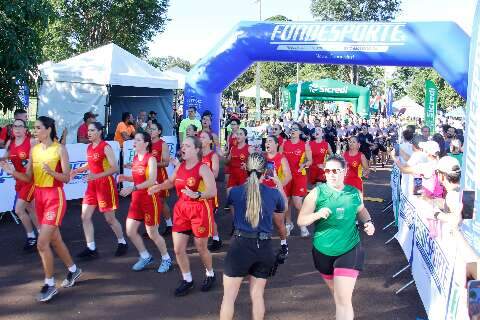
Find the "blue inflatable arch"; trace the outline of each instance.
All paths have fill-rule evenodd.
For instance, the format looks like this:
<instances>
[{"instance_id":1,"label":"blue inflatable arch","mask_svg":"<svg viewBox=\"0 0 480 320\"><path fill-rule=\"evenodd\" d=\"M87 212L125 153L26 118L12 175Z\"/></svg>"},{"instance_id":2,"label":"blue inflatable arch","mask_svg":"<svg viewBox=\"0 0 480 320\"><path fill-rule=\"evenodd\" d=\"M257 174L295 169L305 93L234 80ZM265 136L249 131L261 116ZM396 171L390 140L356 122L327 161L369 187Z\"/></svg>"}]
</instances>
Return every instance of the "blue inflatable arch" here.
<instances>
[{"instance_id":1,"label":"blue inflatable arch","mask_svg":"<svg viewBox=\"0 0 480 320\"><path fill-rule=\"evenodd\" d=\"M212 49L207 56L197 63L187 76L185 89L184 112L190 106L196 106L200 113L208 109L214 114L212 129L218 133L221 112L220 99L223 90L248 68L253 62L262 61L293 62L325 64L432 67L463 97L467 96L468 70L470 37L456 24L451 22L381 23L359 22L241 22Z\"/></svg>"}]
</instances>

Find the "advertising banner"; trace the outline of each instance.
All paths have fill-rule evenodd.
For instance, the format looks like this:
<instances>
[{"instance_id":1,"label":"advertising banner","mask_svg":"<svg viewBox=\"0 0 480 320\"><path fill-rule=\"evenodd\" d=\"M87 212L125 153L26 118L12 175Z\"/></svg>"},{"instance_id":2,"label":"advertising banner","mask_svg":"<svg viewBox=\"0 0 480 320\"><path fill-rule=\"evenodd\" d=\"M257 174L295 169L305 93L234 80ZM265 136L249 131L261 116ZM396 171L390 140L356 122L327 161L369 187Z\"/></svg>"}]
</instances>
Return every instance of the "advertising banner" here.
<instances>
[{"instance_id":1,"label":"advertising banner","mask_svg":"<svg viewBox=\"0 0 480 320\"><path fill-rule=\"evenodd\" d=\"M425 80L425 104L424 102L425 109L425 124L429 127L432 134L435 133L436 125L437 102L438 98L438 90L434 82L430 80Z\"/></svg>"}]
</instances>

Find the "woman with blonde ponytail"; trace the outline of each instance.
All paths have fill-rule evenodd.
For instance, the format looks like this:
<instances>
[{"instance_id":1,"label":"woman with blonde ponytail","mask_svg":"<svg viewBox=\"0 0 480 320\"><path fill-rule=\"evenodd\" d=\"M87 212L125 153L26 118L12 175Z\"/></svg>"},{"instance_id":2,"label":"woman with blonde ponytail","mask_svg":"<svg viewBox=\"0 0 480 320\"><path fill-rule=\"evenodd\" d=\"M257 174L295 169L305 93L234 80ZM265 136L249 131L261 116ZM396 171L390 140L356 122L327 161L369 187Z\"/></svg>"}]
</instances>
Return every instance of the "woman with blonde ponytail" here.
<instances>
[{"instance_id":1,"label":"woman with blonde ponytail","mask_svg":"<svg viewBox=\"0 0 480 320\"><path fill-rule=\"evenodd\" d=\"M262 183L266 172L266 160L262 154L252 153L248 158L246 165L248 177L245 183L230 190L228 197L228 202L233 214L235 228L230 247L225 259L224 277L223 281L224 293L220 313L220 320L233 320L235 300L244 277L249 276L253 319L263 319L265 311L264 298L264 290L267 279L275 265L276 257L271 244L271 236L273 229L273 215L277 212L284 212L286 200L281 183L275 173L273 179L276 184L276 188L272 188Z\"/></svg>"}]
</instances>

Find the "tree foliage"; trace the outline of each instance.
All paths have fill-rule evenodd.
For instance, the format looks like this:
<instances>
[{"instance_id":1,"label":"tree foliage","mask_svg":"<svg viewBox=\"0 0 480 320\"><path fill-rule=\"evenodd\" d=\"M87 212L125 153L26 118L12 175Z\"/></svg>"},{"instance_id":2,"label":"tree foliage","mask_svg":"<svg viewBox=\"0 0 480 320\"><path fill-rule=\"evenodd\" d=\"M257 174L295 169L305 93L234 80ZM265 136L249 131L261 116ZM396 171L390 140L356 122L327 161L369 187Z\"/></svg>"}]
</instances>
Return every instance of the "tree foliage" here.
<instances>
[{"instance_id":1,"label":"tree foliage","mask_svg":"<svg viewBox=\"0 0 480 320\"><path fill-rule=\"evenodd\" d=\"M41 38L38 30L47 28L48 18L51 13L51 9L47 1L43 0L15 1L0 0L0 108L4 111L14 109L21 106L21 102L18 96L19 88L18 83L29 83L29 74L35 73L37 69L37 65L41 58Z\"/></svg>"},{"instance_id":2,"label":"tree foliage","mask_svg":"<svg viewBox=\"0 0 480 320\"><path fill-rule=\"evenodd\" d=\"M149 59L148 62L153 66L161 70L162 71L164 71L176 66L181 68L187 71L190 71L192 67L192 64L188 61L178 57L168 56L166 57L154 57Z\"/></svg>"},{"instance_id":3,"label":"tree foliage","mask_svg":"<svg viewBox=\"0 0 480 320\"><path fill-rule=\"evenodd\" d=\"M167 20L167 12L169 0L49 0L54 8L55 15L49 24L48 28L43 35L46 43L44 54L46 59L56 61L87 51L112 42L116 44L137 56L146 56L148 49L147 45L157 33L163 31Z\"/></svg>"}]
</instances>

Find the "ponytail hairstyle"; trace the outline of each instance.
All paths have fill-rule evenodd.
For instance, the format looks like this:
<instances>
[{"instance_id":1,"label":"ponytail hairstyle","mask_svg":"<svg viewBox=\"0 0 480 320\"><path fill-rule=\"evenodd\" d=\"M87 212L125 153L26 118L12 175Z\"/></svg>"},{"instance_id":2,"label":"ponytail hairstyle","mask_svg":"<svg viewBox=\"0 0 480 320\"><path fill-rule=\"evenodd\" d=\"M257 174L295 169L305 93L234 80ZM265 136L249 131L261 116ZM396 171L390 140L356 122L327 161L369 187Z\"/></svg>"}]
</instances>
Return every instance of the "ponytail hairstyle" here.
<instances>
[{"instance_id":1,"label":"ponytail hairstyle","mask_svg":"<svg viewBox=\"0 0 480 320\"><path fill-rule=\"evenodd\" d=\"M141 135L144 142L149 144L147 146L147 151L148 153L152 153L152 142L150 134L144 131L143 131L135 133L138 135Z\"/></svg>"},{"instance_id":2,"label":"ponytail hairstyle","mask_svg":"<svg viewBox=\"0 0 480 320\"><path fill-rule=\"evenodd\" d=\"M94 122L89 125L93 125L97 131L101 131L100 138L102 140L104 140L104 126L99 122Z\"/></svg>"},{"instance_id":3,"label":"ponytail hairstyle","mask_svg":"<svg viewBox=\"0 0 480 320\"><path fill-rule=\"evenodd\" d=\"M246 219L254 229L257 227L259 223L261 210L262 206L262 201L260 191L260 183L259 178L264 174L266 166L266 161L263 155L259 153L253 153L248 156L247 162L247 169L248 175L246 191L247 193Z\"/></svg>"},{"instance_id":4,"label":"ponytail hairstyle","mask_svg":"<svg viewBox=\"0 0 480 320\"><path fill-rule=\"evenodd\" d=\"M36 120L40 121L45 128L46 129L51 129L50 136L51 140L53 141L58 140L55 125L55 120L49 117L45 116L41 116Z\"/></svg>"}]
</instances>

